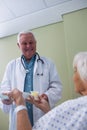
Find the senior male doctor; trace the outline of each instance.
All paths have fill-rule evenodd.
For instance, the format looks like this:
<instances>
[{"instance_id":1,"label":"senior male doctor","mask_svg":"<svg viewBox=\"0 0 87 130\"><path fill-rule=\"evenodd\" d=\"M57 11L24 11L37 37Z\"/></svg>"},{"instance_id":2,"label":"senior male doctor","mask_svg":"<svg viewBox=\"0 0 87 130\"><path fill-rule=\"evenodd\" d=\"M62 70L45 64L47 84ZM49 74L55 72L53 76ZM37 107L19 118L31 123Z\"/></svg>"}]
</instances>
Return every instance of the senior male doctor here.
<instances>
[{"instance_id":1,"label":"senior male doctor","mask_svg":"<svg viewBox=\"0 0 87 130\"><path fill-rule=\"evenodd\" d=\"M61 98L62 85L60 79L58 75L57 70L54 64L51 60L44 57L40 57L38 53L36 51L36 40L34 34L31 32L22 32L18 34L17 40L17 44L22 53L21 57L20 57L9 62L6 68L4 76L1 84L1 88L2 92L11 91L15 88L19 89L20 91L25 92L38 91L39 93L39 97L40 101L37 103L42 105L40 106L42 107L38 107L34 105L33 106L33 101L32 96L29 101L27 98L26 104L28 111L29 118L32 125L33 126L36 121L47 112L48 112L46 105L49 105L51 110L54 106L55 108L55 105ZM12 129L15 125L14 123L13 114L15 107L15 103L10 99L3 99L2 101L1 99L2 105L1 107L3 111L10 114L9 119L9 130L13 130Z\"/></svg>"}]
</instances>

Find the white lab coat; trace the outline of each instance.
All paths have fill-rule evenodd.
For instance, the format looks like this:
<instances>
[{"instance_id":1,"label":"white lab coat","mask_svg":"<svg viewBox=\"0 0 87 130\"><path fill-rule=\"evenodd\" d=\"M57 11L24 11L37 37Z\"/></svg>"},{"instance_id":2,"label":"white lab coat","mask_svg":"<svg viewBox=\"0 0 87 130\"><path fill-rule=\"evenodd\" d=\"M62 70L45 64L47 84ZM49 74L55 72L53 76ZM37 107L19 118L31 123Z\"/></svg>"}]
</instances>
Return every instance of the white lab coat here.
<instances>
[{"instance_id":1,"label":"white lab coat","mask_svg":"<svg viewBox=\"0 0 87 130\"><path fill-rule=\"evenodd\" d=\"M34 65L33 80L33 90L39 91L40 94L43 93L47 94L48 98L51 107L52 109L61 97L61 95L62 85L60 80L55 66L52 61L47 59L48 58L42 57L40 58L43 59L44 63L43 65L41 61L39 61L37 62L38 57L36 57L36 60ZM1 89L2 87L3 91L10 91L15 88L17 88L21 91L25 90L24 89L24 82L26 74L26 72L21 62L21 58L20 57L15 60L13 60L7 64L6 70L1 84ZM10 119L9 117L10 123L10 128L8 129L12 130L13 124L11 123L15 123L12 120L12 114L14 110L14 109L13 105L8 105L2 104L2 106L1 107L4 112L10 112ZM35 123L44 113L39 109L34 106L33 107L33 117ZM43 76L39 75L36 74L39 73L39 74L43 73Z\"/></svg>"}]
</instances>

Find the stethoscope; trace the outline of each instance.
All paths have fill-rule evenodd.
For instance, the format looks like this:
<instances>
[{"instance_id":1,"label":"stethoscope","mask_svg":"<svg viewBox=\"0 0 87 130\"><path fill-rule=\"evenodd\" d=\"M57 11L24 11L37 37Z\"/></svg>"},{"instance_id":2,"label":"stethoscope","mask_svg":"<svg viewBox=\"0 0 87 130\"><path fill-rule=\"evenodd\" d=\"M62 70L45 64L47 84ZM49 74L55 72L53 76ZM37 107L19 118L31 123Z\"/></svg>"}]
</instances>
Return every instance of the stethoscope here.
<instances>
[{"instance_id":1,"label":"stethoscope","mask_svg":"<svg viewBox=\"0 0 87 130\"><path fill-rule=\"evenodd\" d=\"M29 70L26 68L23 58L23 54L21 57L21 62L27 74L28 72L29 74ZM36 52L37 57L38 55L37 62L41 62L42 66L44 63L44 62L40 57L40 55ZM37 72L38 77L39 76L43 76L43 72L39 73L41 72Z\"/></svg>"}]
</instances>

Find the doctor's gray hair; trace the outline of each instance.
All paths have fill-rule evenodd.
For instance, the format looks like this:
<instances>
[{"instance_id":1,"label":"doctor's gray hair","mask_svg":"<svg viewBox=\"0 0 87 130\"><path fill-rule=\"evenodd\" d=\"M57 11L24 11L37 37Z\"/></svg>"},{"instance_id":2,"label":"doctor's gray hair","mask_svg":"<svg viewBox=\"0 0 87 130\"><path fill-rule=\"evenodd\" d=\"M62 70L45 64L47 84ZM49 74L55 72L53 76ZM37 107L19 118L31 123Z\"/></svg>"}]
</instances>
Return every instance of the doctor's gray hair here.
<instances>
[{"instance_id":1,"label":"doctor's gray hair","mask_svg":"<svg viewBox=\"0 0 87 130\"><path fill-rule=\"evenodd\" d=\"M76 54L73 61L73 68L76 67L77 67L78 72L82 80L86 80L87 82L87 52L81 52L77 54Z\"/></svg>"},{"instance_id":2,"label":"doctor's gray hair","mask_svg":"<svg viewBox=\"0 0 87 130\"><path fill-rule=\"evenodd\" d=\"M26 34L32 34L32 35L34 38L36 42L36 39L33 32L31 31L21 31L23 32L19 32L17 36L17 43L21 44L20 43L20 39L21 35Z\"/></svg>"}]
</instances>

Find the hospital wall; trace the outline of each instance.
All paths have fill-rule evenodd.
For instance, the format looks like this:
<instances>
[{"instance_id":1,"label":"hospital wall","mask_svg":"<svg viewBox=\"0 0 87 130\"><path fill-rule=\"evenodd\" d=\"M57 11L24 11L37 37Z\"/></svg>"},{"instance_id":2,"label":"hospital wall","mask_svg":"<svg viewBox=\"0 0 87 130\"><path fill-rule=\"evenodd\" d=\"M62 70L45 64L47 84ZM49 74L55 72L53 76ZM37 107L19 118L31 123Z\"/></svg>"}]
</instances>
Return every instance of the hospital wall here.
<instances>
[{"instance_id":1,"label":"hospital wall","mask_svg":"<svg viewBox=\"0 0 87 130\"><path fill-rule=\"evenodd\" d=\"M72 79L73 72L72 63L74 55L80 51L87 51L87 9L83 9L78 11L63 15L63 21L61 22L46 26L31 30L35 33L35 34L37 41L37 50L39 53L39 54L47 57L52 59L56 65L57 69L63 85L63 89L62 98L60 102L58 104L68 99L77 97L78 96L74 91L74 87ZM0 82L1 82L5 69L6 65L10 60L20 56L21 53L17 45L16 35L15 35L0 39ZM0 130L7 130L8 128L9 121L8 120L8 115L3 113L0 109Z\"/></svg>"}]
</instances>

